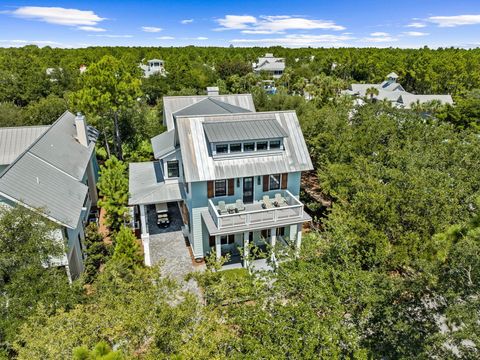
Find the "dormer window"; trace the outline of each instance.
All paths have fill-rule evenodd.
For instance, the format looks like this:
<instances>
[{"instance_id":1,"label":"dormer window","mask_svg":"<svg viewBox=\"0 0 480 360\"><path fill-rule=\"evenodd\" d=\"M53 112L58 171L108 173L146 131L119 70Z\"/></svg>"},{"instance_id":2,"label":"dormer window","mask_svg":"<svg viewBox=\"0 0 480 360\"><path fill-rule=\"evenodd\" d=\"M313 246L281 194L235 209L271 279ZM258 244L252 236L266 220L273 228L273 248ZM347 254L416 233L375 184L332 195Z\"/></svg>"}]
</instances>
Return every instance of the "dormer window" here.
<instances>
[{"instance_id":1,"label":"dormer window","mask_svg":"<svg viewBox=\"0 0 480 360\"><path fill-rule=\"evenodd\" d=\"M276 149L280 149L281 145L281 141L279 140L273 140L271 141L270 142L270 149L272 150Z\"/></svg>"},{"instance_id":2,"label":"dormer window","mask_svg":"<svg viewBox=\"0 0 480 360\"><path fill-rule=\"evenodd\" d=\"M228 153L228 144L218 144L214 147L216 148L216 153L219 154L224 154Z\"/></svg>"},{"instance_id":3,"label":"dormer window","mask_svg":"<svg viewBox=\"0 0 480 360\"><path fill-rule=\"evenodd\" d=\"M266 141L260 141L256 143L257 152L258 151L263 150L267 150L268 148L268 142Z\"/></svg>"},{"instance_id":4,"label":"dormer window","mask_svg":"<svg viewBox=\"0 0 480 360\"><path fill-rule=\"evenodd\" d=\"M254 151L255 149L255 143L253 142L247 142L243 144L244 153L245 152Z\"/></svg>"},{"instance_id":5,"label":"dormer window","mask_svg":"<svg viewBox=\"0 0 480 360\"><path fill-rule=\"evenodd\" d=\"M168 161L167 164L167 173L169 178L172 178L179 177L179 164L178 160L174 160L176 161Z\"/></svg>"},{"instance_id":6,"label":"dormer window","mask_svg":"<svg viewBox=\"0 0 480 360\"><path fill-rule=\"evenodd\" d=\"M234 143L230 144L230 153L234 153L241 152L242 150L242 144L240 143Z\"/></svg>"}]
</instances>

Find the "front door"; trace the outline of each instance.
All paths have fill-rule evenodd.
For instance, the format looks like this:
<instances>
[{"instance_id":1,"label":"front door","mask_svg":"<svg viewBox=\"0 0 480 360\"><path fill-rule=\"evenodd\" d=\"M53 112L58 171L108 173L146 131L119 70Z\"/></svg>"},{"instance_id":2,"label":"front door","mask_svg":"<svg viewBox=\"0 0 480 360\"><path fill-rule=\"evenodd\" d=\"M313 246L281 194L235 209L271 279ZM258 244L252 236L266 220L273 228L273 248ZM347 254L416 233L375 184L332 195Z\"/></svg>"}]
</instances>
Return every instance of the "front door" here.
<instances>
[{"instance_id":1,"label":"front door","mask_svg":"<svg viewBox=\"0 0 480 360\"><path fill-rule=\"evenodd\" d=\"M246 203L253 203L254 191L254 181L253 177L247 177L243 178L243 202Z\"/></svg>"}]
</instances>

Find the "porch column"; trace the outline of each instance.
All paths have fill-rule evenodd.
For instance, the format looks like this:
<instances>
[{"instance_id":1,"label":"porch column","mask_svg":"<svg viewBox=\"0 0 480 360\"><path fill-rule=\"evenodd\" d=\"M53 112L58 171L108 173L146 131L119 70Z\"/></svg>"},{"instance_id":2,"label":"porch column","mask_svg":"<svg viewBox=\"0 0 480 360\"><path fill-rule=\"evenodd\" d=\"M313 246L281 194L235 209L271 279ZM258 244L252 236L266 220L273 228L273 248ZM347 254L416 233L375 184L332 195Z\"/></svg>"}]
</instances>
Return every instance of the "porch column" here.
<instances>
[{"instance_id":1,"label":"porch column","mask_svg":"<svg viewBox=\"0 0 480 360\"><path fill-rule=\"evenodd\" d=\"M246 269L248 266L249 246L249 240L250 242L249 236L249 232L244 232L243 236L244 242L244 263L243 265Z\"/></svg>"},{"instance_id":2,"label":"porch column","mask_svg":"<svg viewBox=\"0 0 480 360\"><path fill-rule=\"evenodd\" d=\"M221 236L217 235L215 237L215 245L216 259L219 260L220 260L221 256Z\"/></svg>"},{"instance_id":3,"label":"porch column","mask_svg":"<svg viewBox=\"0 0 480 360\"><path fill-rule=\"evenodd\" d=\"M272 248L272 252L271 257L272 262L275 262L275 254L274 250L276 245L276 239L277 235L276 234L277 228L271 228L270 231L270 244Z\"/></svg>"},{"instance_id":4,"label":"porch column","mask_svg":"<svg viewBox=\"0 0 480 360\"><path fill-rule=\"evenodd\" d=\"M300 251L302 234L303 223L299 223L298 225L297 223L297 231L295 244L296 248L296 251L297 255L298 255Z\"/></svg>"},{"instance_id":5,"label":"porch column","mask_svg":"<svg viewBox=\"0 0 480 360\"><path fill-rule=\"evenodd\" d=\"M141 204L143 205L139 205L140 210L141 232L141 237L144 253L144 261L146 266L151 266L151 261L149 243L149 235L147 221L145 205Z\"/></svg>"}]
</instances>

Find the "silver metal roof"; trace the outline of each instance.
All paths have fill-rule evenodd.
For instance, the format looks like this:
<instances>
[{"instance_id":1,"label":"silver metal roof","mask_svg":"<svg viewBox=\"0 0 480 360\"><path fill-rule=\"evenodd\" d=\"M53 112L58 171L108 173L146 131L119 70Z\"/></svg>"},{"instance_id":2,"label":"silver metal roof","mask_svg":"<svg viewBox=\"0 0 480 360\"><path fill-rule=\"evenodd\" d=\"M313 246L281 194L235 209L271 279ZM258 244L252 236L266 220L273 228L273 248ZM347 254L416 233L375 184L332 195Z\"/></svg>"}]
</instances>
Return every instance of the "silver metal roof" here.
<instances>
[{"instance_id":1,"label":"silver metal roof","mask_svg":"<svg viewBox=\"0 0 480 360\"><path fill-rule=\"evenodd\" d=\"M175 150L175 137L174 130L171 130L160 134L151 139L151 142L155 158L158 159L168 154Z\"/></svg>"},{"instance_id":2,"label":"silver metal roof","mask_svg":"<svg viewBox=\"0 0 480 360\"><path fill-rule=\"evenodd\" d=\"M87 147L80 144L76 139L75 115L67 111L0 175L0 195L30 208L43 208L46 216L59 223L70 228L76 228L78 224L88 187L81 182L94 150L94 141Z\"/></svg>"},{"instance_id":3,"label":"silver metal roof","mask_svg":"<svg viewBox=\"0 0 480 360\"><path fill-rule=\"evenodd\" d=\"M215 99L208 97L194 104L180 110L174 113L175 117L179 116L190 115L205 115L218 114L239 113L250 112L250 110L246 109Z\"/></svg>"},{"instance_id":4,"label":"silver metal roof","mask_svg":"<svg viewBox=\"0 0 480 360\"><path fill-rule=\"evenodd\" d=\"M129 205L142 205L176 201L181 200L184 196L182 185L176 180L169 180L165 181L160 165L158 161L151 162L131 163L129 165Z\"/></svg>"},{"instance_id":5,"label":"silver metal roof","mask_svg":"<svg viewBox=\"0 0 480 360\"><path fill-rule=\"evenodd\" d=\"M44 134L50 126L25 126L23 127L12 127L0 128L0 165L9 165L35 141L40 135Z\"/></svg>"},{"instance_id":6,"label":"silver metal roof","mask_svg":"<svg viewBox=\"0 0 480 360\"><path fill-rule=\"evenodd\" d=\"M255 112L255 106L251 94L235 94L233 95L219 95L209 96L205 95L195 96L171 96L163 97L163 122L167 127L168 130L172 130L175 126L174 121L174 114L182 110L207 98L220 101L224 103L230 104L240 108Z\"/></svg>"},{"instance_id":7,"label":"silver metal roof","mask_svg":"<svg viewBox=\"0 0 480 360\"><path fill-rule=\"evenodd\" d=\"M187 117L179 117L177 125L186 182L202 181L279 173L311 170L313 167L295 111L280 111L274 112L233 114ZM288 135L284 140L285 150L273 153L258 153L242 157L214 159L209 155L204 127L204 122L247 121L263 120L273 116Z\"/></svg>"},{"instance_id":8,"label":"silver metal roof","mask_svg":"<svg viewBox=\"0 0 480 360\"><path fill-rule=\"evenodd\" d=\"M237 120L223 122L219 121L205 121L203 125L206 135L209 141L214 143L219 142L224 142L246 140L255 140L262 139L283 138L288 136L288 135L275 118L275 114L269 114L270 118L266 119L258 119L246 121L235 121Z\"/></svg>"}]
</instances>

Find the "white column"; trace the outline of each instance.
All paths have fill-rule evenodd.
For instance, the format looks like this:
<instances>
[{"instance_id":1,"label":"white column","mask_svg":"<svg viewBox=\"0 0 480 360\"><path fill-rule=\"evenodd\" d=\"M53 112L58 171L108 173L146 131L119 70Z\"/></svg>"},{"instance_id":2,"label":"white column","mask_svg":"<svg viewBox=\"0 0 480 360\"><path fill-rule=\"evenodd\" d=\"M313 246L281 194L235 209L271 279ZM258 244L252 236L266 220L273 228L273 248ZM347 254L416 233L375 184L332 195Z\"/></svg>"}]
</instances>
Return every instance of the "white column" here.
<instances>
[{"instance_id":1,"label":"white column","mask_svg":"<svg viewBox=\"0 0 480 360\"><path fill-rule=\"evenodd\" d=\"M244 240L244 263L243 265L246 269L248 266L249 246L249 240L250 242L249 236L249 232L244 232L243 236Z\"/></svg>"},{"instance_id":2,"label":"white column","mask_svg":"<svg viewBox=\"0 0 480 360\"><path fill-rule=\"evenodd\" d=\"M272 250L271 258L272 262L275 262L275 255L274 251L276 244L276 237L277 237L276 233L277 229L275 228L271 228L270 231L270 243Z\"/></svg>"},{"instance_id":3,"label":"white column","mask_svg":"<svg viewBox=\"0 0 480 360\"><path fill-rule=\"evenodd\" d=\"M144 261L146 266L151 266L152 264L150 255L149 240L149 235L147 223L147 218L145 205L140 205L140 209L141 231L141 238L143 246L144 254Z\"/></svg>"},{"instance_id":4,"label":"white column","mask_svg":"<svg viewBox=\"0 0 480 360\"><path fill-rule=\"evenodd\" d=\"M216 256L217 260L220 260L221 256L221 236L217 235L216 237L215 235L215 246Z\"/></svg>"},{"instance_id":5,"label":"white column","mask_svg":"<svg viewBox=\"0 0 480 360\"><path fill-rule=\"evenodd\" d=\"M297 232L295 244L296 246L296 250L297 254L299 254L301 245L302 231L303 223L299 223L298 225L297 223Z\"/></svg>"}]
</instances>

